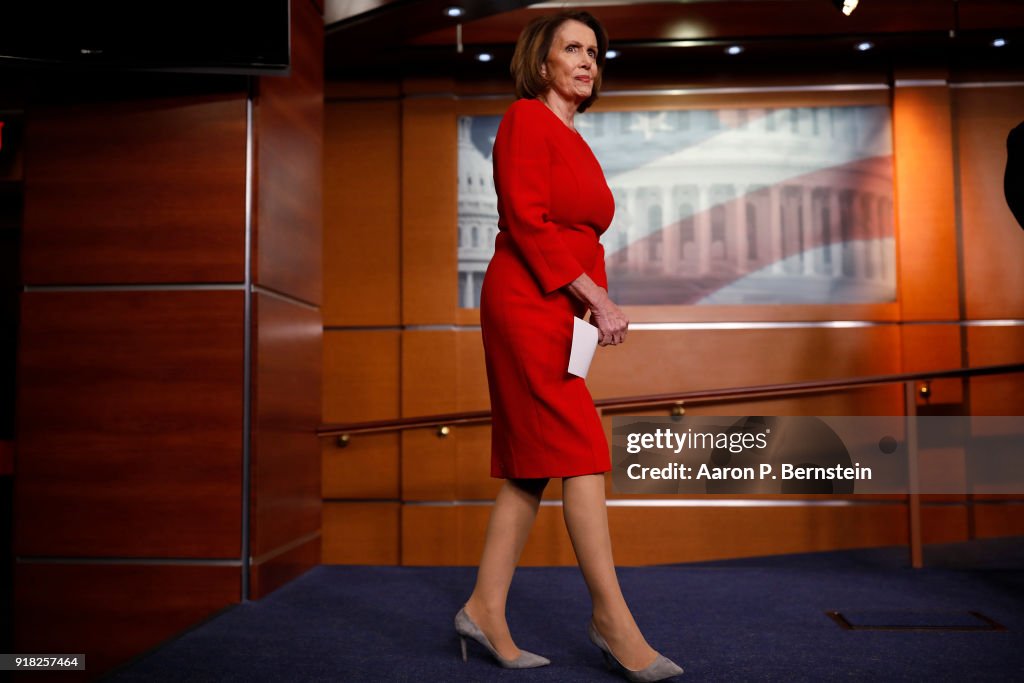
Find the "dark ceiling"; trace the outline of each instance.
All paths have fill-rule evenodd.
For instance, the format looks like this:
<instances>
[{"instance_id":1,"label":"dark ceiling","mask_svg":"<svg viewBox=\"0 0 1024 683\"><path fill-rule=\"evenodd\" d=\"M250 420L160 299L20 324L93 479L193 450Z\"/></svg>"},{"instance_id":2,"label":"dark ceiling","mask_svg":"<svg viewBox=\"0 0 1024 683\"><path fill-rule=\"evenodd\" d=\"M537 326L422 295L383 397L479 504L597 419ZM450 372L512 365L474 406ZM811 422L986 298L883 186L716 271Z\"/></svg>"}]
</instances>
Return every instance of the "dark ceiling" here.
<instances>
[{"instance_id":1,"label":"dark ceiling","mask_svg":"<svg viewBox=\"0 0 1024 683\"><path fill-rule=\"evenodd\" d=\"M794 73L891 70L900 67L946 67L952 69L983 69L1024 73L1024 0L861 0L859 8L847 18L828 0L677 0L673 2L634 2L618 0L540 4L521 0L349 0L335 3L328 0L325 14L329 22L325 50L327 78L340 80L416 76L440 76L471 79L504 77L518 31L534 16L565 8L589 11L603 21L620 56L606 66L606 76L697 78L750 73ZM450 18L444 10L457 5L466 12L459 18ZM488 63L477 61L482 51L494 56ZM736 44L744 50L732 56L725 50ZM872 50L857 50L858 43L872 42ZM999 48L992 44L999 37L1006 43ZM461 24L461 53L456 27Z\"/></svg>"}]
</instances>

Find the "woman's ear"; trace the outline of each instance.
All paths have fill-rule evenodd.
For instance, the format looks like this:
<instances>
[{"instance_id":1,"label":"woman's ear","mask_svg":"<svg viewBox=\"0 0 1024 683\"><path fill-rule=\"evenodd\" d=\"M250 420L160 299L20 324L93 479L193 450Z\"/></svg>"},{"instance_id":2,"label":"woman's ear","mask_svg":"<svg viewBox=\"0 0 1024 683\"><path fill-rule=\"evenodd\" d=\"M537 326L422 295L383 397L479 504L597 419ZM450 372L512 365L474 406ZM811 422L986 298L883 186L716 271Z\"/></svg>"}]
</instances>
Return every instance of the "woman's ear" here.
<instances>
[{"instance_id":1,"label":"woman's ear","mask_svg":"<svg viewBox=\"0 0 1024 683\"><path fill-rule=\"evenodd\" d=\"M542 63L540 67L540 73L543 78L546 79L548 78L548 72L547 70L546 63Z\"/></svg>"}]
</instances>

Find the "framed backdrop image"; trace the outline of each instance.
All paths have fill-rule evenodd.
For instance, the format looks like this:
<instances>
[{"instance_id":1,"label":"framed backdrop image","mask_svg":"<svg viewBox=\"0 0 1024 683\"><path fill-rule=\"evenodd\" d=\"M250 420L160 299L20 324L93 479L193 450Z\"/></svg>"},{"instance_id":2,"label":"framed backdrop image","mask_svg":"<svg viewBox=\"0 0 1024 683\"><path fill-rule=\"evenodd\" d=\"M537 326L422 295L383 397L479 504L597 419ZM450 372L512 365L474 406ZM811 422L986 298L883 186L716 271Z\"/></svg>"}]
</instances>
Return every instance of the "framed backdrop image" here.
<instances>
[{"instance_id":1,"label":"framed backdrop image","mask_svg":"<svg viewBox=\"0 0 1024 683\"><path fill-rule=\"evenodd\" d=\"M892 114L889 106L873 104L744 108L674 109L592 112L577 117L577 125L601 164L617 204L614 221L604 237L611 298L623 306L685 306L787 304L882 304L896 302L896 257L894 219ZM460 308L477 308L482 278L493 251L497 214L490 153L501 116L459 116L458 121L458 295Z\"/></svg>"}]
</instances>

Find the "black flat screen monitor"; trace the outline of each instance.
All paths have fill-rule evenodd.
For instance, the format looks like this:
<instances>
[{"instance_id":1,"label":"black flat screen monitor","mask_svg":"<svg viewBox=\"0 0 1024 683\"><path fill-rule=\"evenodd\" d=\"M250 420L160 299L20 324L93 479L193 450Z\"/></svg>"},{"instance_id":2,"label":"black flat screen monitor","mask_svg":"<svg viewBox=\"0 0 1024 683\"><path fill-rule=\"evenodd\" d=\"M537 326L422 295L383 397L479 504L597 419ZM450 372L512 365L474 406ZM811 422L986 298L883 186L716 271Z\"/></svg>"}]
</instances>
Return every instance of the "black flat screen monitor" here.
<instances>
[{"instance_id":1,"label":"black flat screen monitor","mask_svg":"<svg viewBox=\"0 0 1024 683\"><path fill-rule=\"evenodd\" d=\"M102 68L243 73L287 72L290 59L289 0L78 0L74 1L21 0L0 5L0 65L46 65Z\"/></svg>"}]
</instances>

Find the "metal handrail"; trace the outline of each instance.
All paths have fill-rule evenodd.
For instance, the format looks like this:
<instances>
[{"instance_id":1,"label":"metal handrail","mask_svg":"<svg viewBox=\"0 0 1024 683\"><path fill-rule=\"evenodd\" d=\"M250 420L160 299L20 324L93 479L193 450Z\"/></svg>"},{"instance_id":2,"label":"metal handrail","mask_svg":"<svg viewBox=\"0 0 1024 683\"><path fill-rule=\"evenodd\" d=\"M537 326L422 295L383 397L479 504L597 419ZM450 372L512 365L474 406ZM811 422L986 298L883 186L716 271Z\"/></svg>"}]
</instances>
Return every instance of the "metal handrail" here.
<instances>
[{"instance_id":1,"label":"metal handrail","mask_svg":"<svg viewBox=\"0 0 1024 683\"><path fill-rule=\"evenodd\" d=\"M858 388L922 380L933 380L997 375L1024 372L1024 363L996 365L935 371L868 376L838 380L824 380L645 395L595 400L595 406L604 413L630 408L672 407L686 403L709 403L751 398L758 398L820 393L827 393L840 389ZM354 423L324 424L317 431L318 436L323 437L385 432L428 427L441 427L490 422L491 411L473 411Z\"/></svg>"}]
</instances>

